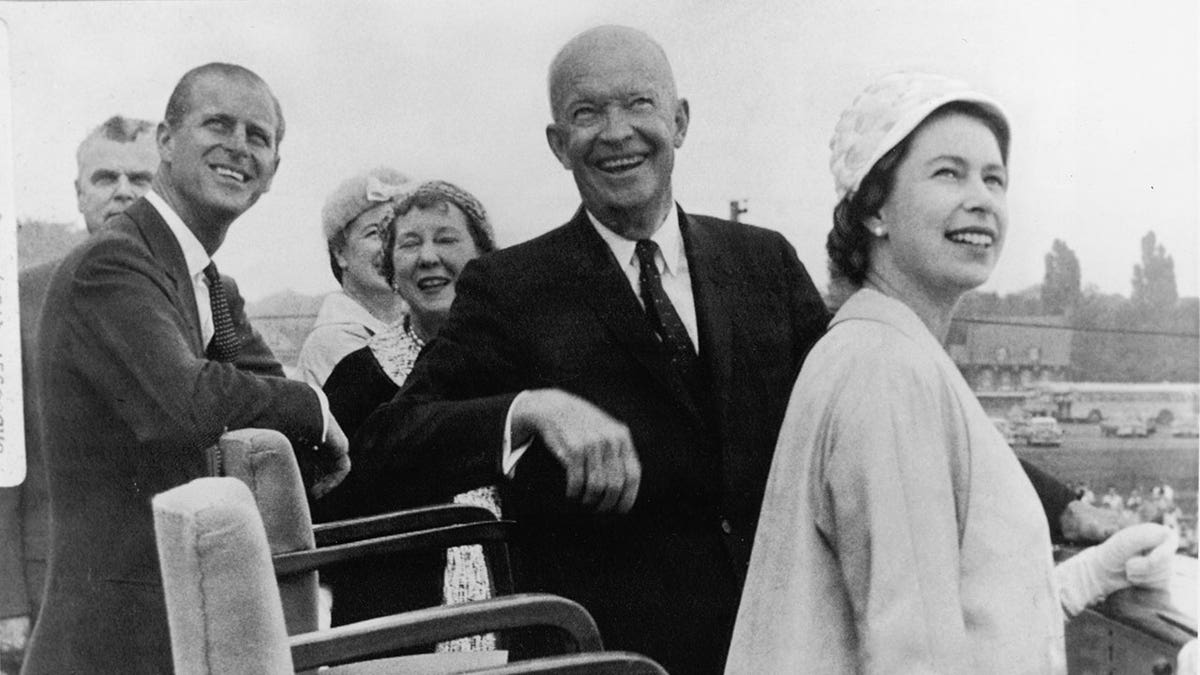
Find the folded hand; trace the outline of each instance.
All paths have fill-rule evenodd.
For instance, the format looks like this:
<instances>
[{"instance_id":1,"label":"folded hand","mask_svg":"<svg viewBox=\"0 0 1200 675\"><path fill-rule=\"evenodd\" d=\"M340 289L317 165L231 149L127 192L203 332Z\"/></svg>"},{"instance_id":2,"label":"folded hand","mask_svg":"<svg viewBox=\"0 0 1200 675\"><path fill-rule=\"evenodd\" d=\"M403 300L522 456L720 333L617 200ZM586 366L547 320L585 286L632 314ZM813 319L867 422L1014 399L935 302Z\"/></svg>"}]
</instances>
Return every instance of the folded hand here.
<instances>
[{"instance_id":1,"label":"folded hand","mask_svg":"<svg viewBox=\"0 0 1200 675\"><path fill-rule=\"evenodd\" d=\"M641 478L641 468L628 427L588 401L559 389L529 391L514 409L514 444L518 444L531 434L537 434L566 471L566 497L596 512L628 512L636 500Z\"/></svg>"}]
</instances>

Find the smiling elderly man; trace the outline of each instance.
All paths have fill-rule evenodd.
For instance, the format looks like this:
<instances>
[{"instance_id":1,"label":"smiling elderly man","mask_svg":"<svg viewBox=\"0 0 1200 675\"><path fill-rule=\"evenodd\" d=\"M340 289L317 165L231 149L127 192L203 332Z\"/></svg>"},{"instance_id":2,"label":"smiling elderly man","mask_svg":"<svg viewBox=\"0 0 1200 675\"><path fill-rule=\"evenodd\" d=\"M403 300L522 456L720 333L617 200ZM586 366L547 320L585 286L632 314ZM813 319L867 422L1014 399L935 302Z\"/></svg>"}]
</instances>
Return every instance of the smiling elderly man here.
<instances>
[{"instance_id":1,"label":"smiling elderly man","mask_svg":"<svg viewBox=\"0 0 1200 675\"><path fill-rule=\"evenodd\" d=\"M545 133L552 153L573 176L583 204L569 223L532 241L484 256L465 266L446 326L422 354L403 392L371 416L357 440L390 452L371 453L373 465L355 469L378 479L380 499L438 499L481 485L501 482L503 511L521 526L516 545L528 588L571 596L593 612L608 647L643 652L674 673L718 672L724 659L778 425L801 358L827 325L826 308L791 246L776 232L687 213L675 203L671 183L676 152L684 144L690 115L687 101L678 97L667 57L653 39L634 29L605 26L578 35L563 48L549 69L552 121Z\"/></svg>"},{"instance_id":2,"label":"smiling elderly man","mask_svg":"<svg viewBox=\"0 0 1200 675\"><path fill-rule=\"evenodd\" d=\"M320 390L282 377L282 368L247 321L233 280L219 275L211 261L232 223L269 189L277 168L284 123L278 102L260 77L238 65L210 64L188 72L174 90L156 137L161 160L151 191L109 222L106 229L73 251L58 268L51 283L42 323L39 380L43 397L43 437L51 502L51 542L46 596L23 673L160 673L172 671L170 643L149 500L154 494L206 474L205 450L227 429L253 427L278 429L315 462L315 496L337 484L349 469L346 439L330 416Z\"/></svg>"}]
</instances>

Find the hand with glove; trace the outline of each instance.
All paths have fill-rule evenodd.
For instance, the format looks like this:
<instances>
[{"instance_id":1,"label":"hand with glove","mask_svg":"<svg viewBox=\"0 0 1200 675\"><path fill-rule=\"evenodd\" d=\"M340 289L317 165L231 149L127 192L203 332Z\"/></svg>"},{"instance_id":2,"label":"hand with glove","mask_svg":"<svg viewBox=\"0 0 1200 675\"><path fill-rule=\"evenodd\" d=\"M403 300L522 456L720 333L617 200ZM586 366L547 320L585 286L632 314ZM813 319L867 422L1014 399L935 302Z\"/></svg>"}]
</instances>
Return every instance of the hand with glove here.
<instances>
[{"instance_id":1,"label":"hand with glove","mask_svg":"<svg viewBox=\"0 0 1200 675\"><path fill-rule=\"evenodd\" d=\"M1068 617L1073 617L1090 605L1101 600L1112 592L1132 586L1167 589L1171 576L1171 564L1178 547L1178 534L1170 528L1158 524L1144 523L1119 530L1104 542L1085 550L1056 566L1055 573L1061 604Z\"/></svg>"}]
</instances>

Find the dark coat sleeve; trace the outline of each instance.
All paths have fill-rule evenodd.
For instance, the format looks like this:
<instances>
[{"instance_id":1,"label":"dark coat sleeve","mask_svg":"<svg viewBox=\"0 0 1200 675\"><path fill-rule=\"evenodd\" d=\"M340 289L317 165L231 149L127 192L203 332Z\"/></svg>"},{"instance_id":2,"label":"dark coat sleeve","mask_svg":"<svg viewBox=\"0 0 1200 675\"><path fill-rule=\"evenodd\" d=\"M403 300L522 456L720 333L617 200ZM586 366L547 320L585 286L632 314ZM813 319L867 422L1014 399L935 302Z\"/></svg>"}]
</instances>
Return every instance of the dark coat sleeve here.
<instances>
[{"instance_id":1,"label":"dark coat sleeve","mask_svg":"<svg viewBox=\"0 0 1200 675\"><path fill-rule=\"evenodd\" d=\"M481 259L467 264L456 284L456 299L446 324L438 336L423 349L403 387L394 398L374 410L351 441L363 457L354 470L388 483L384 499L408 501L397 506L443 501L459 492L494 483L499 479L504 427L509 407L525 382L515 357L504 305L482 280L488 277L480 272ZM494 283L504 283L490 276Z\"/></svg>"},{"instance_id":2,"label":"dark coat sleeve","mask_svg":"<svg viewBox=\"0 0 1200 675\"><path fill-rule=\"evenodd\" d=\"M1066 485L1027 461L1019 460L1022 466L1036 491L1046 516L1050 531L1052 541L1060 542L1064 540L1060 520L1069 503L1076 499L1074 492Z\"/></svg>"},{"instance_id":3,"label":"dark coat sleeve","mask_svg":"<svg viewBox=\"0 0 1200 675\"><path fill-rule=\"evenodd\" d=\"M399 388L383 370L369 347L364 347L346 355L332 370L323 387L328 399L331 413L351 442L350 451L352 471L343 482L322 498L309 502L315 522L325 522L375 514L405 505L386 496L393 492L394 481L371 470L382 462L369 456L374 452L390 452L390 448L383 446L364 447L357 442L356 435L366 418L379 406L392 400Z\"/></svg>"},{"instance_id":4,"label":"dark coat sleeve","mask_svg":"<svg viewBox=\"0 0 1200 675\"><path fill-rule=\"evenodd\" d=\"M195 353L186 336L190 323L181 315L174 283L147 251L126 239L113 237L98 243L71 273L66 301L73 305L63 315L61 330L69 331L64 344L87 345L88 357L72 359L80 377L96 390L96 397L111 398L110 413L129 429L140 446L169 452L196 451L209 447L226 429L265 428L280 430L301 447L318 444L323 425L318 398L308 385L276 377L261 377L232 364L210 361ZM266 367L266 359L257 354L256 367ZM252 341L249 351L253 357L258 347ZM238 313L241 322L245 323L244 312Z\"/></svg>"}]
</instances>

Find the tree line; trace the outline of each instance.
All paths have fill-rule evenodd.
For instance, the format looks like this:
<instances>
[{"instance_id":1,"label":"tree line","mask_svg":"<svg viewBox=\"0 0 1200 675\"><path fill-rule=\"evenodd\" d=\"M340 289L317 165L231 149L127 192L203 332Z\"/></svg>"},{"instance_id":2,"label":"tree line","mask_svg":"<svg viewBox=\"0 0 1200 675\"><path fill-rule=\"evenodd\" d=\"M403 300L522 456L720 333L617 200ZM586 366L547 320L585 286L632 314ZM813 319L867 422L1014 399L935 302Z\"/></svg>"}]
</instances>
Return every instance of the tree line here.
<instances>
[{"instance_id":1,"label":"tree line","mask_svg":"<svg viewBox=\"0 0 1200 675\"><path fill-rule=\"evenodd\" d=\"M1151 230L1141 240L1141 261L1132 268L1130 297L1103 293L1093 285L1083 286L1080 262L1074 251L1062 240L1055 240L1045 258L1045 271L1042 284L1026 291L1001 296L995 293L974 293L965 298L958 316L981 318L1047 316L1061 316L1073 331L1071 350L1071 380L1124 382L1200 382L1200 299L1192 297L1179 298L1173 259Z\"/></svg>"}]
</instances>

